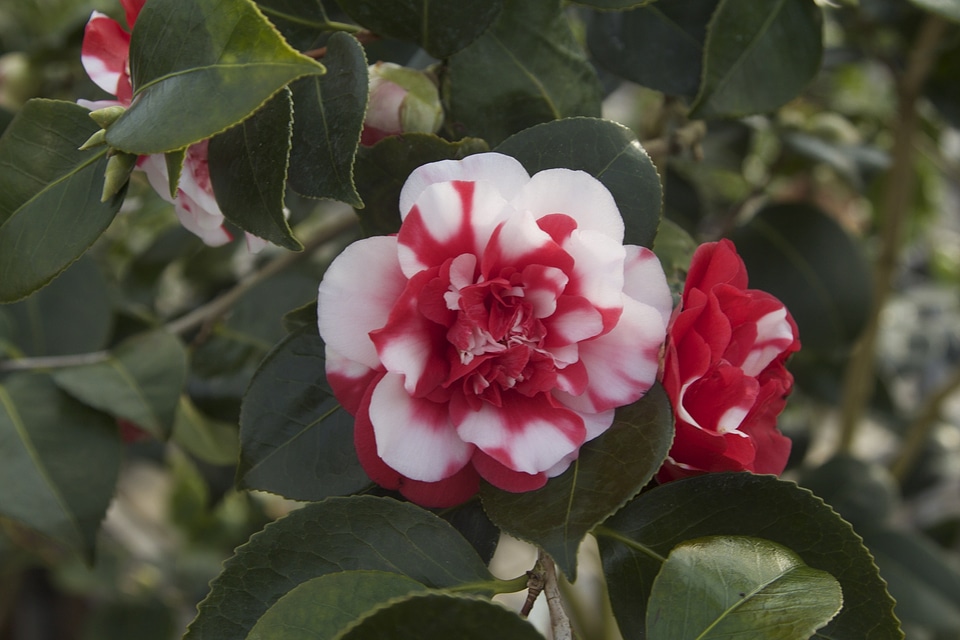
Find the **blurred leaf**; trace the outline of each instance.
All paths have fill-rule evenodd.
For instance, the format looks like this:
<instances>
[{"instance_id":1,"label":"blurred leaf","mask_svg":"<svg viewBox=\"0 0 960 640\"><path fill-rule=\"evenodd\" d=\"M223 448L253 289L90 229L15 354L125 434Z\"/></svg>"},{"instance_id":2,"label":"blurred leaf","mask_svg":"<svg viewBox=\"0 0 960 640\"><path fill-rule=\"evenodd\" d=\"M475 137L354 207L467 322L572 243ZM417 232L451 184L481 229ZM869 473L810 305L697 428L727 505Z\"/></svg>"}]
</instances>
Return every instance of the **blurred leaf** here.
<instances>
[{"instance_id":1,"label":"blurred leaf","mask_svg":"<svg viewBox=\"0 0 960 640\"><path fill-rule=\"evenodd\" d=\"M399 195L403 185L412 171L423 164L446 159L461 159L471 154L489 151L483 140L468 138L452 144L432 134L413 133L387 137L371 147L362 147L358 150L356 166L356 182L357 188L366 206L357 212L366 236L395 234L400 228Z\"/></svg>"},{"instance_id":2,"label":"blurred leaf","mask_svg":"<svg viewBox=\"0 0 960 640\"><path fill-rule=\"evenodd\" d=\"M492 638L507 638L511 640L543 640L543 636L527 621L500 605L476 598L441 594L417 594L387 606L369 615L338 638L342 640L429 640L488 640Z\"/></svg>"},{"instance_id":3,"label":"blurred leaf","mask_svg":"<svg viewBox=\"0 0 960 640\"><path fill-rule=\"evenodd\" d=\"M596 74L585 58L571 31L559 0L504 0L503 11L492 27L473 43L450 58L442 90L448 109L447 117L456 134L483 138L495 146L511 135L536 124L572 116L600 116L601 88Z\"/></svg>"},{"instance_id":4,"label":"blurred leaf","mask_svg":"<svg viewBox=\"0 0 960 640\"><path fill-rule=\"evenodd\" d=\"M956 43L939 53L923 90L944 118L954 127L960 127L960 85L955 81L960 73L960 44Z\"/></svg>"},{"instance_id":5,"label":"blurred leaf","mask_svg":"<svg viewBox=\"0 0 960 640\"><path fill-rule=\"evenodd\" d=\"M347 571L322 576L302 583L281 598L266 611L247 636L247 640L332 640L351 623L379 605L393 599L415 592L425 590L423 585L401 575L379 571Z\"/></svg>"},{"instance_id":6,"label":"blurred leaf","mask_svg":"<svg viewBox=\"0 0 960 640\"><path fill-rule=\"evenodd\" d=\"M565 473L552 479L541 489L524 493L509 493L484 483L480 493L484 508L494 523L510 534L533 543L542 548L553 557L557 565L571 581L576 578L577 550L585 535L622 506L648 483L665 459L673 440L673 418L668 398L660 385L654 385L644 398L628 406L618 409L612 426L600 436L582 447L578 458Z\"/></svg>"},{"instance_id":7,"label":"blurred leaf","mask_svg":"<svg viewBox=\"0 0 960 640\"><path fill-rule=\"evenodd\" d=\"M77 550L89 561L93 559L96 535L114 491L121 460L121 445L114 420L74 400L59 390L48 376L41 374L16 374L4 379L0 389L0 486L7 488L0 496L0 514L14 519Z\"/></svg>"},{"instance_id":8,"label":"blurred leaf","mask_svg":"<svg viewBox=\"0 0 960 640\"><path fill-rule=\"evenodd\" d=\"M459 0L455 2L431 2L427 0L337 0L342 8L352 19L378 35L415 42L433 56L440 59L446 58L467 46L485 32L501 12L504 0Z\"/></svg>"},{"instance_id":9,"label":"blurred leaf","mask_svg":"<svg viewBox=\"0 0 960 640\"><path fill-rule=\"evenodd\" d=\"M92 364L58 369L51 375L59 387L81 402L115 417L128 420L160 440L167 440L173 427L175 411L185 382L187 369L187 352L179 339L162 330L127 340L113 350L105 361Z\"/></svg>"},{"instance_id":10,"label":"blurred leaf","mask_svg":"<svg viewBox=\"0 0 960 640\"><path fill-rule=\"evenodd\" d=\"M203 415L193 404L185 394L180 400L171 437L173 441L196 458L213 465L230 466L236 464L239 456L239 449L237 428L234 424L213 420Z\"/></svg>"},{"instance_id":11,"label":"blurred leaf","mask_svg":"<svg viewBox=\"0 0 960 640\"><path fill-rule=\"evenodd\" d=\"M590 7L602 11L623 11L650 4L657 0L574 0L574 4Z\"/></svg>"},{"instance_id":12,"label":"blurred leaf","mask_svg":"<svg viewBox=\"0 0 960 640\"><path fill-rule=\"evenodd\" d=\"M258 369L243 400L240 422L241 459L237 472L237 487L264 490L297 500L320 500L329 496L346 495L361 491L372 484L357 460L353 436L353 417L341 408L326 382L324 346L314 326L305 328L290 335L269 354Z\"/></svg>"},{"instance_id":13,"label":"blurred leaf","mask_svg":"<svg viewBox=\"0 0 960 640\"><path fill-rule=\"evenodd\" d=\"M243 230L290 250L302 250L302 245L293 234L284 214L284 197L291 140L293 106L290 92L285 88L272 98L252 116L242 123L211 139L208 149L208 157L210 178L218 204L225 217Z\"/></svg>"},{"instance_id":14,"label":"blurred leaf","mask_svg":"<svg viewBox=\"0 0 960 640\"><path fill-rule=\"evenodd\" d=\"M274 94L295 78L325 73L322 65L292 49L250 0L151 0L139 14L130 44L130 70L135 95L132 105L108 130L107 141L110 146L132 153L149 154L173 151L208 138L249 117Z\"/></svg>"},{"instance_id":15,"label":"blurred leaf","mask_svg":"<svg viewBox=\"0 0 960 640\"><path fill-rule=\"evenodd\" d=\"M293 124L293 145L291 150L289 175L290 187L299 194L307 197L335 199L358 207L363 205L354 183L354 165L368 99L369 84L366 58L362 47L355 38L343 33L335 33L329 40L324 60L329 72L321 77L314 76L301 79L292 85L296 117Z\"/></svg>"},{"instance_id":16,"label":"blurred leaf","mask_svg":"<svg viewBox=\"0 0 960 640\"><path fill-rule=\"evenodd\" d=\"M937 14L955 22L960 22L960 0L909 0L915 5L923 9Z\"/></svg>"},{"instance_id":17,"label":"blurred leaf","mask_svg":"<svg viewBox=\"0 0 960 640\"><path fill-rule=\"evenodd\" d=\"M859 191L863 191L873 178L889 167L890 161L889 154L873 146L835 143L814 135L799 131L786 131L782 137L785 147L819 164L827 164Z\"/></svg>"},{"instance_id":18,"label":"blurred leaf","mask_svg":"<svg viewBox=\"0 0 960 640\"><path fill-rule=\"evenodd\" d=\"M899 491L896 482L885 467L875 463L869 463L850 456L841 454L834 457L820 467L804 470L797 482L821 498L862 533L868 528L882 525L899 505Z\"/></svg>"},{"instance_id":19,"label":"blurred leaf","mask_svg":"<svg viewBox=\"0 0 960 640\"><path fill-rule=\"evenodd\" d=\"M716 638L742 638L780 640L809 637L837 614L843 604L840 586L830 574L809 567L791 550L770 541L746 537L714 536L685 541L672 549L654 582L647 611L647 637L651 639Z\"/></svg>"},{"instance_id":20,"label":"blurred leaf","mask_svg":"<svg viewBox=\"0 0 960 640\"><path fill-rule=\"evenodd\" d=\"M585 171L600 180L613 195L625 223L624 242L648 247L652 245L660 221L662 190L657 170L631 130L624 126L610 121L590 118L568 118L539 125L513 135L497 147L496 151L518 158L530 174L546 169L560 167Z\"/></svg>"},{"instance_id":21,"label":"blurred leaf","mask_svg":"<svg viewBox=\"0 0 960 640\"><path fill-rule=\"evenodd\" d=\"M720 0L673 0L669 2L658 2L628 11L595 14L589 23L587 45L598 64L620 77L668 94L692 97L696 95L701 81L703 52L708 23Z\"/></svg>"},{"instance_id":22,"label":"blurred leaf","mask_svg":"<svg viewBox=\"0 0 960 640\"><path fill-rule=\"evenodd\" d=\"M25 356L46 356L79 354L100 350L107 344L112 327L112 313L110 295L105 279L92 259L84 256L54 280L48 287L17 303L0 306L0 311L10 319L6 330L0 328L0 335L6 334L7 339Z\"/></svg>"},{"instance_id":23,"label":"blurred leaf","mask_svg":"<svg viewBox=\"0 0 960 640\"><path fill-rule=\"evenodd\" d=\"M864 538L874 556L891 594L897 601L896 613L904 622L919 625L927 629L956 634L960 629L960 574L953 556L948 554L919 534L898 531L888 528L864 531Z\"/></svg>"},{"instance_id":24,"label":"blurred leaf","mask_svg":"<svg viewBox=\"0 0 960 640\"><path fill-rule=\"evenodd\" d=\"M857 338L865 325L872 298L872 282L868 265L854 240L832 219L812 205L803 203L768 205L746 225L734 230L730 235L747 267L750 287L767 291L780 299L787 307L798 324L803 349L830 356L845 352Z\"/></svg>"},{"instance_id":25,"label":"blurred leaf","mask_svg":"<svg viewBox=\"0 0 960 640\"><path fill-rule=\"evenodd\" d=\"M654 244L654 251L662 266L668 283L675 298L675 303L681 294L692 257L698 246L697 242L685 231L675 223L668 219L664 219L661 223Z\"/></svg>"},{"instance_id":26,"label":"blurred leaf","mask_svg":"<svg viewBox=\"0 0 960 640\"><path fill-rule=\"evenodd\" d=\"M316 299L288 312L284 315L282 321L284 329L290 334L302 328L309 327L315 331L318 326L317 303Z\"/></svg>"},{"instance_id":27,"label":"blurred leaf","mask_svg":"<svg viewBox=\"0 0 960 640\"><path fill-rule=\"evenodd\" d=\"M38 99L29 101L6 129L0 141L0 302L11 302L22 298L45 285L84 253L109 225L123 201L125 188L105 202L100 201L107 161L104 148L85 151L77 150L99 128L88 116L89 110L72 103Z\"/></svg>"},{"instance_id":28,"label":"blurred leaf","mask_svg":"<svg viewBox=\"0 0 960 640\"><path fill-rule=\"evenodd\" d=\"M819 68L822 55L822 10L811 0L771 0L767 2L752 0L721 0L708 28L704 54L704 70L699 92L691 108L690 118L706 118L737 117L773 110L795 97L815 75Z\"/></svg>"},{"instance_id":29,"label":"blurred leaf","mask_svg":"<svg viewBox=\"0 0 960 640\"><path fill-rule=\"evenodd\" d=\"M306 506L269 525L237 550L235 555L225 563L223 571L211 584L210 593L198 607L198 613L183 640L234 640L245 637L264 613L282 596L298 585L316 577L342 571L375 570L404 575L428 587L439 588L491 580L491 575L468 543L446 523L432 514L411 504L369 496L333 498Z\"/></svg>"},{"instance_id":30,"label":"blurred leaf","mask_svg":"<svg viewBox=\"0 0 960 640\"><path fill-rule=\"evenodd\" d=\"M84 622L81 640L128 640L132 638L139 640L169 640L176 632L176 623L173 610L160 600L146 600L131 602L123 601L106 603L96 607Z\"/></svg>"},{"instance_id":31,"label":"blurred leaf","mask_svg":"<svg viewBox=\"0 0 960 640\"><path fill-rule=\"evenodd\" d=\"M903 637L893 612L894 602L888 593L870 554L850 525L810 492L771 476L758 476L743 472L710 474L668 483L640 495L596 530L614 613L623 636L642 638L646 615L645 606L655 578L663 562L650 552L664 558L677 543L710 535L748 536L766 539L791 549L810 567L828 572L840 582L844 603L843 609L817 637L839 640L867 640L898 639Z\"/></svg>"}]
</instances>

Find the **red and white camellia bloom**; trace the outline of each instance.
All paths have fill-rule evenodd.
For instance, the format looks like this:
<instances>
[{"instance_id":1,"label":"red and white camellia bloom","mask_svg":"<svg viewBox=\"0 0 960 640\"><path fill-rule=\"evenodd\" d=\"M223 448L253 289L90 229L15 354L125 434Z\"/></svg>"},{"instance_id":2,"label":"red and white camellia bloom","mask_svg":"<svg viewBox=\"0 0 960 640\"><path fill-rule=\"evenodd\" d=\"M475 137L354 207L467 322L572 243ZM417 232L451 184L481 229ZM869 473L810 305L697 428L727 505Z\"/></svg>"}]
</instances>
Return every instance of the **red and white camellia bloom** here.
<instances>
[{"instance_id":1,"label":"red and white camellia bloom","mask_svg":"<svg viewBox=\"0 0 960 640\"><path fill-rule=\"evenodd\" d=\"M611 194L598 180L583 172L555 168L530 176L517 160L494 152L421 166L410 175L399 196L402 225L397 236L368 238L354 243L332 262L318 290L319 331L326 344L326 377L342 405L355 416L355 440L360 461L372 480L424 506L451 506L475 494L481 478L507 491L520 492L536 489L567 468L585 442L603 433L612 423L615 408L639 400L654 382L672 301L661 266L649 249L623 245L624 224Z\"/></svg>"},{"instance_id":2,"label":"red and white camellia bloom","mask_svg":"<svg viewBox=\"0 0 960 640\"><path fill-rule=\"evenodd\" d=\"M166 161L162 154L142 156L138 159L137 168L144 171L153 189L165 200L174 205L176 214L184 227L202 239L209 246L219 246L228 242L233 238L224 227L224 217L214 197L207 160L207 141L202 141L187 148L176 196L171 196ZM94 101L79 100L81 105L94 109L115 105L129 106L132 100L132 89L129 64L130 33L118 22L94 10L85 28L81 54L81 61L88 75L100 88L115 96L116 100ZM120 0L125 11L126 21L131 31L146 0ZM247 233L247 243L251 251L258 251L267 242Z\"/></svg>"},{"instance_id":3,"label":"red and white camellia bloom","mask_svg":"<svg viewBox=\"0 0 960 640\"><path fill-rule=\"evenodd\" d=\"M662 482L707 472L738 471L778 474L784 470L792 443L776 429L776 421L792 388L793 378L784 365L788 357L800 347L796 325L785 306L775 297L763 291L748 289L747 269L731 241L702 244L694 254L680 303L669 324L662 382L675 408L676 436L667 460L656 477Z\"/></svg>"}]
</instances>

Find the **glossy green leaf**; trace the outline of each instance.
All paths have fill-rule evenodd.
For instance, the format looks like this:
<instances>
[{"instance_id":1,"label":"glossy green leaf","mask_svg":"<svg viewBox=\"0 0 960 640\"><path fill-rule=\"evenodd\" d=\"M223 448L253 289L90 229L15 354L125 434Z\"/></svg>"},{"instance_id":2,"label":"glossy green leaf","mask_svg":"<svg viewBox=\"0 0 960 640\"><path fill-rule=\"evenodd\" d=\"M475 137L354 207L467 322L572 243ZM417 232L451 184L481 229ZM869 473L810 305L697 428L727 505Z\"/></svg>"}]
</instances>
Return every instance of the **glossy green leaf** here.
<instances>
[{"instance_id":1,"label":"glossy green leaf","mask_svg":"<svg viewBox=\"0 0 960 640\"><path fill-rule=\"evenodd\" d=\"M715 536L686 541L676 546L669 554L654 582L647 610L647 636L649 640L713 639L742 637L758 640L792 640L809 637L833 618L843 605L840 584L827 572L810 568L791 550L770 541L746 537Z\"/></svg>"},{"instance_id":2,"label":"glossy green leaf","mask_svg":"<svg viewBox=\"0 0 960 640\"><path fill-rule=\"evenodd\" d=\"M701 82L703 53L708 23L720 0L672 0L668 2L658 2L628 11L604 13L593 16L588 27L588 48L599 65L623 78L668 94L692 97L697 94Z\"/></svg>"},{"instance_id":3,"label":"glossy green leaf","mask_svg":"<svg viewBox=\"0 0 960 640\"><path fill-rule=\"evenodd\" d=\"M640 495L596 530L614 613L624 637L643 638L646 618L646 605L654 579L671 549L682 542L707 536L748 536L766 539L789 548L809 566L829 573L841 584L844 608L817 636L834 640L895 640L903 637L893 610L894 602L888 593L869 552L851 526L809 491L771 476L758 476L743 472L711 474L668 483Z\"/></svg>"},{"instance_id":4,"label":"glossy green leaf","mask_svg":"<svg viewBox=\"0 0 960 640\"><path fill-rule=\"evenodd\" d=\"M454 507L435 511L439 516L451 524L474 548L483 561L489 564L496 550L500 537L500 530L490 519L484 510L479 500L475 499Z\"/></svg>"},{"instance_id":5,"label":"glossy green leaf","mask_svg":"<svg viewBox=\"0 0 960 640\"><path fill-rule=\"evenodd\" d=\"M175 413L187 375L187 352L179 339L163 331L156 332L132 338L113 349L106 361L59 369L51 375L59 387L81 402L115 417L127 420L161 440L166 440L173 427Z\"/></svg>"},{"instance_id":6,"label":"glossy green leaf","mask_svg":"<svg viewBox=\"0 0 960 640\"><path fill-rule=\"evenodd\" d=\"M0 389L0 486L7 488L0 497L0 514L18 521L80 552L89 560L93 557L96 534L113 494L121 460L121 445L114 420L74 400L57 388L48 376L39 374L17 374L4 379Z\"/></svg>"},{"instance_id":7,"label":"glossy green leaf","mask_svg":"<svg viewBox=\"0 0 960 640\"><path fill-rule=\"evenodd\" d=\"M624 220L625 230L624 243L651 247L660 221L662 194L659 176L655 167L631 130L624 126L610 121L591 118L571 118L539 125L513 135L496 148L496 151L518 158L530 174L546 169L560 167L585 171L600 180L612 194Z\"/></svg>"},{"instance_id":8,"label":"glossy green leaf","mask_svg":"<svg viewBox=\"0 0 960 640\"><path fill-rule=\"evenodd\" d=\"M470 545L448 524L432 514L411 504L368 496L354 496L310 504L269 525L243 546L224 565L224 570L211 584L211 591L198 608L198 615L189 628L184 640L234 640L245 637L264 613L282 596L298 585L316 577L342 571L373 570L402 574L432 589L492 580L491 576Z\"/></svg>"},{"instance_id":9,"label":"glossy green leaf","mask_svg":"<svg viewBox=\"0 0 960 640\"><path fill-rule=\"evenodd\" d=\"M323 65L293 50L267 20L251 0L152 0L140 13L131 39L130 64L135 99L127 112L108 129L107 144L131 153L148 154L177 150L210 137L246 119L283 87L300 76L324 74Z\"/></svg>"},{"instance_id":10,"label":"glossy green leaf","mask_svg":"<svg viewBox=\"0 0 960 640\"><path fill-rule=\"evenodd\" d=\"M403 185L412 171L423 164L446 159L461 159L471 154L489 151L485 141L474 139L467 139L452 143L431 134L415 133L388 137L371 147L361 147L358 152L356 166L356 180L357 188L366 206L357 212L366 236L395 234L400 228L399 197Z\"/></svg>"},{"instance_id":11,"label":"glossy green leaf","mask_svg":"<svg viewBox=\"0 0 960 640\"><path fill-rule=\"evenodd\" d=\"M113 326L110 293L105 278L93 260L85 256L78 260L44 289L17 303L0 306L0 313L9 319L5 329L0 326L0 338L5 338L21 356L49 356L79 354L97 351L105 347Z\"/></svg>"},{"instance_id":12,"label":"glossy green leaf","mask_svg":"<svg viewBox=\"0 0 960 640\"><path fill-rule=\"evenodd\" d=\"M439 594L414 595L376 611L339 636L337 640L428 640L488 640L492 638L501 638L513 640L543 640L543 636L528 622L502 606L477 598Z\"/></svg>"},{"instance_id":13,"label":"glossy green leaf","mask_svg":"<svg viewBox=\"0 0 960 640\"><path fill-rule=\"evenodd\" d=\"M101 195L107 161L104 147L83 151L77 150L99 128L88 116L89 110L72 103L38 99L27 102L0 138L0 302L11 302L22 298L42 287L76 260L103 232L113 219L123 200L125 190L101 203Z\"/></svg>"},{"instance_id":14,"label":"glossy green leaf","mask_svg":"<svg viewBox=\"0 0 960 640\"><path fill-rule=\"evenodd\" d=\"M214 420L202 414L185 394L180 400L171 437L172 441L200 460L214 465L231 466L237 464L239 449L237 428L235 424Z\"/></svg>"},{"instance_id":15,"label":"glossy green leaf","mask_svg":"<svg viewBox=\"0 0 960 640\"><path fill-rule=\"evenodd\" d=\"M269 491L295 500L320 500L326 497L356 493L369 486L370 481L357 460L353 437L353 417L340 406L326 382L324 348L314 326L293 333L275 348L260 365L243 400L240 421L241 458L237 473L238 486Z\"/></svg>"},{"instance_id":16,"label":"glossy green leaf","mask_svg":"<svg viewBox=\"0 0 960 640\"><path fill-rule=\"evenodd\" d=\"M703 79L690 113L693 118L736 117L773 110L795 97L818 72L822 55L822 10L811 0L770 0L764 3L753 0L721 0L709 26L704 50Z\"/></svg>"},{"instance_id":17,"label":"glossy green leaf","mask_svg":"<svg viewBox=\"0 0 960 640\"><path fill-rule=\"evenodd\" d=\"M363 206L354 184L354 164L366 109L369 84L366 59L362 47L356 39L344 33L336 33L329 39L325 59L329 72L324 76L303 78L292 85L296 115L293 127L293 142L289 175L290 185L295 192L308 197L339 200L354 206Z\"/></svg>"},{"instance_id":18,"label":"glossy green leaf","mask_svg":"<svg viewBox=\"0 0 960 640\"><path fill-rule=\"evenodd\" d=\"M284 201L288 161L290 152L293 105L289 90L285 89L273 97L251 117L240 124L211 139L208 148L208 157L210 177L218 205L228 220L247 232L290 250L299 250L303 247L293 234L284 214Z\"/></svg>"},{"instance_id":19,"label":"glossy green leaf","mask_svg":"<svg viewBox=\"0 0 960 640\"><path fill-rule=\"evenodd\" d=\"M423 585L402 575L378 571L347 571L321 576L300 584L281 598L267 610L247 636L247 640L331 640L353 621L386 601L424 590Z\"/></svg>"},{"instance_id":20,"label":"glossy green leaf","mask_svg":"<svg viewBox=\"0 0 960 640\"><path fill-rule=\"evenodd\" d=\"M599 81L574 37L562 9L560 0L505 0L503 11L493 26L472 44L450 58L442 89L448 108L447 119L456 135L477 136L495 146L514 133L543 122L574 116L599 116L601 96Z\"/></svg>"},{"instance_id":21,"label":"glossy green leaf","mask_svg":"<svg viewBox=\"0 0 960 640\"><path fill-rule=\"evenodd\" d=\"M494 523L510 534L538 545L552 556L561 570L572 580L576 577L577 551L582 540L593 527L602 522L642 489L659 469L669 450L673 437L673 419L669 401L661 386L656 385L638 402L617 410L613 425L602 435L582 447L578 458L565 473L550 480L542 489L524 493L509 493L485 484L480 491L483 506Z\"/></svg>"},{"instance_id":22,"label":"glossy green leaf","mask_svg":"<svg viewBox=\"0 0 960 640\"><path fill-rule=\"evenodd\" d=\"M299 50L304 51L321 46L321 41L324 34L329 32L331 25L322 0L256 0L257 5L263 13L277 28L291 46Z\"/></svg>"},{"instance_id":23,"label":"glossy green leaf","mask_svg":"<svg viewBox=\"0 0 960 640\"><path fill-rule=\"evenodd\" d=\"M915 5L927 11L929 11L956 22L960 22L960 0L909 0Z\"/></svg>"},{"instance_id":24,"label":"glossy green leaf","mask_svg":"<svg viewBox=\"0 0 960 640\"><path fill-rule=\"evenodd\" d=\"M730 235L747 267L750 287L770 292L784 302L798 324L803 349L829 355L846 352L857 338L865 325L871 303L872 282L868 265L855 241L831 218L812 205L798 203L773 205L764 208L746 225L735 230Z\"/></svg>"},{"instance_id":25,"label":"glossy green leaf","mask_svg":"<svg viewBox=\"0 0 960 640\"><path fill-rule=\"evenodd\" d=\"M368 29L382 36L415 42L436 58L446 58L467 46L487 30L502 10L503 0L459 0L455 2L431 2L427 0L338 0L341 7L351 18Z\"/></svg>"}]
</instances>

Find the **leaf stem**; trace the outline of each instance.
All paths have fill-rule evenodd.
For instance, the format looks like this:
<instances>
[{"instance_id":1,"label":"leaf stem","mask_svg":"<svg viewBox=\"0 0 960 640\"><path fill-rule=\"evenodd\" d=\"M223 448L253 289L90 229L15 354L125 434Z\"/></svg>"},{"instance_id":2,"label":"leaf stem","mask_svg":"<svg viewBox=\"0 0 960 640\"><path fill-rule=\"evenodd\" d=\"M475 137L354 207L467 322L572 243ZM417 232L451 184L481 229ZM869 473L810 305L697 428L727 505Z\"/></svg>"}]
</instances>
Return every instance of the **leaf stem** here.
<instances>
[{"instance_id":1,"label":"leaf stem","mask_svg":"<svg viewBox=\"0 0 960 640\"><path fill-rule=\"evenodd\" d=\"M629 547L640 552L661 563L665 562L665 558L646 546L614 530L601 525L594 528L593 533L596 536L604 536L616 540Z\"/></svg>"},{"instance_id":2,"label":"leaf stem","mask_svg":"<svg viewBox=\"0 0 960 640\"><path fill-rule=\"evenodd\" d=\"M473 592L481 592L493 594L515 593L522 590L527 587L528 576L526 574L507 580L497 580L466 583L443 589L448 593Z\"/></svg>"},{"instance_id":3,"label":"leaf stem","mask_svg":"<svg viewBox=\"0 0 960 640\"><path fill-rule=\"evenodd\" d=\"M26 370L59 368L95 364L107 360L110 355L108 351L99 351L78 354L57 356L29 357L0 361L0 372L26 371Z\"/></svg>"},{"instance_id":4,"label":"leaf stem","mask_svg":"<svg viewBox=\"0 0 960 640\"><path fill-rule=\"evenodd\" d=\"M931 13L920 28L905 69L897 80L898 117L894 125L894 139L891 168L885 182L881 211L880 249L874 272L874 297L867 325L856 348L853 353L845 374L840 421L840 451L850 451L863 414L869 401L875 376L875 353L881 314L889 298L900 252L903 223L911 212L911 201L916 177L914 168L915 140L919 118L916 105L924 83L934 64L938 47L947 28L946 20Z\"/></svg>"}]
</instances>

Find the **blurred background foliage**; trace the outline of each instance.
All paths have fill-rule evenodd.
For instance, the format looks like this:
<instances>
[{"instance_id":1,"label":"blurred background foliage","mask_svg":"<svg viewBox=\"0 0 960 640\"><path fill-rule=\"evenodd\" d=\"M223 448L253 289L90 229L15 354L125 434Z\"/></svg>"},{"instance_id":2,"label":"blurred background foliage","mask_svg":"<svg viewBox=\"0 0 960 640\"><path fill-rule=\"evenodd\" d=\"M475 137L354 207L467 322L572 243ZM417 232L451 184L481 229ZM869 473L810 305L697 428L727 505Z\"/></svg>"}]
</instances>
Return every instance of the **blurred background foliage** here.
<instances>
[{"instance_id":1,"label":"blurred background foliage","mask_svg":"<svg viewBox=\"0 0 960 640\"><path fill-rule=\"evenodd\" d=\"M632 74L628 55L639 55L638 10L608 15L571 4L565 14L604 86L603 115L632 128L658 166L664 187L664 216L655 247L677 287L696 242L732 236L749 267L752 286L772 291L786 302L800 325L803 349L790 364L798 385L779 426L795 441L788 476L815 491L851 522L874 553L909 638L954 639L960 631L960 400L960 117L960 28L924 10L931 3L902 0L846 0L823 6L824 55L817 75L800 96L767 115L704 121L687 117L696 89L666 78ZM130 431L117 492L99 539L95 567L13 522L0 518L0 640L178 638L224 558L265 524L296 505L266 494L233 490L240 399L259 361L286 333L283 317L291 308L308 307L287 319L287 329L307 320L324 265L360 231L348 224L336 240L241 293L228 314L187 330L191 368L169 442ZM111 347L155 324L184 316L284 252L273 247L254 257L236 244L210 250L181 228L169 207L135 174L123 211L86 256L45 289L22 302L0 306L0 357L78 354ZM80 66L80 41L91 10L119 14L112 0L15 0L0 5L0 130L30 97L93 98L101 95ZM318 228L340 207L289 194L287 205L297 232ZM366 57L422 67L436 61L415 46L386 39L368 45ZM653 6L684 17L695 32L697 17L716 3L700 0L661 0ZM306 50L322 43L293 24L280 27L295 46ZM853 383L865 386L869 401L865 415L849 407ZM915 76L915 53L927 44L928 69ZM863 374L851 383L851 361L869 363ZM908 128L909 155L905 159L897 138ZM609 51L621 35L627 50ZM873 329L875 348L862 344ZM901 227L889 238L892 217Z\"/></svg>"}]
</instances>

